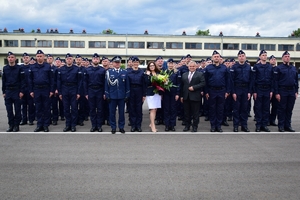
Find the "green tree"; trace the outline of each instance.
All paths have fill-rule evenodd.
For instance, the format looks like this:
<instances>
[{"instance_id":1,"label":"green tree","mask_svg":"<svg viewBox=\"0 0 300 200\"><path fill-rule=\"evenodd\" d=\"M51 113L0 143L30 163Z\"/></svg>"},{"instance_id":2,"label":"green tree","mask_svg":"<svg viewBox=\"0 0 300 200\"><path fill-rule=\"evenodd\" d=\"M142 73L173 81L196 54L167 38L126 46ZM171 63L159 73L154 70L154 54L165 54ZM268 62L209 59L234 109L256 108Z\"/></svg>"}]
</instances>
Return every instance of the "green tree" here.
<instances>
[{"instance_id":1,"label":"green tree","mask_svg":"<svg viewBox=\"0 0 300 200\"><path fill-rule=\"evenodd\" d=\"M35 33L35 31L36 30L32 29L31 33Z\"/></svg>"},{"instance_id":2,"label":"green tree","mask_svg":"<svg viewBox=\"0 0 300 200\"><path fill-rule=\"evenodd\" d=\"M210 36L210 34L209 29L205 30L198 30L196 33L196 35L203 36Z\"/></svg>"},{"instance_id":3,"label":"green tree","mask_svg":"<svg viewBox=\"0 0 300 200\"><path fill-rule=\"evenodd\" d=\"M107 30L103 30L102 33L103 34L116 34L113 30L109 29L105 29Z\"/></svg>"},{"instance_id":4,"label":"green tree","mask_svg":"<svg viewBox=\"0 0 300 200\"><path fill-rule=\"evenodd\" d=\"M294 32L290 33L292 34L287 37L300 37L300 28L297 28L299 29L292 31Z\"/></svg>"}]
</instances>

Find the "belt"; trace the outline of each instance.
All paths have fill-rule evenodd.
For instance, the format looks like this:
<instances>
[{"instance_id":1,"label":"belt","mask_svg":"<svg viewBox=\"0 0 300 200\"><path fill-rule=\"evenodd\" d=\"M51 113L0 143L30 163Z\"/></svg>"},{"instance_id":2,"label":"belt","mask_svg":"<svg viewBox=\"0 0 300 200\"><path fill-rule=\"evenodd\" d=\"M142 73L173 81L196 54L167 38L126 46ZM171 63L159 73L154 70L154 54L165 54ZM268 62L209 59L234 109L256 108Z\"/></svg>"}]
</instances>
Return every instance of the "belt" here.
<instances>
[{"instance_id":1,"label":"belt","mask_svg":"<svg viewBox=\"0 0 300 200\"><path fill-rule=\"evenodd\" d=\"M221 90L225 89L225 87L210 87L211 90Z\"/></svg>"},{"instance_id":2,"label":"belt","mask_svg":"<svg viewBox=\"0 0 300 200\"><path fill-rule=\"evenodd\" d=\"M34 85L34 88L38 89L47 88L50 86L48 85Z\"/></svg>"},{"instance_id":3,"label":"belt","mask_svg":"<svg viewBox=\"0 0 300 200\"><path fill-rule=\"evenodd\" d=\"M248 87L249 84L247 83L236 83L235 86L238 87Z\"/></svg>"},{"instance_id":4,"label":"belt","mask_svg":"<svg viewBox=\"0 0 300 200\"><path fill-rule=\"evenodd\" d=\"M279 86L280 89L289 90L294 90L294 86Z\"/></svg>"},{"instance_id":5,"label":"belt","mask_svg":"<svg viewBox=\"0 0 300 200\"><path fill-rule=\"evenodd\" d=\"M138 88L143 86L141 85L135 84L131 84L130 87L134 88Z\"/></svg>"},{"instance_id":6,"label":"belt","mask_svg":"<svg viewBox=\"0 0 300 200\"><path fill-rule=\"evenodd\" d=\"M92 85L90 86L89 87L89 88L94 89L100 89L101 87L101 85Z\"/></svg>"},{"instance_id":7,"label":"belt","mask_svg":"<svg viewBox=\"0 0 300 200\"><path fill-rule=\"evenodd\" d=\"M5 88L8 90L16 90L20 88L16 86L15 86L9 86Z\"/></svg>"},{"instance_id":8,"label":"belt","mask_svg":"<svg viewBox=\"0 0 300 200\"><path fill-rule=\"evenodd\" d=\"M269 89L270 87L270 85L257 85L258 88L265 89Z\"/></svg>"},{"instance_id":9,"label":"belt","mask_svg":"<svg viewBox=\"0 0 300 200\"><path fill-rule=\"evenodd\" d=\"M73 86L77 85L77 83L71 82L65 82L64 85L67 86Z\"/></svg>"}]
</instances>

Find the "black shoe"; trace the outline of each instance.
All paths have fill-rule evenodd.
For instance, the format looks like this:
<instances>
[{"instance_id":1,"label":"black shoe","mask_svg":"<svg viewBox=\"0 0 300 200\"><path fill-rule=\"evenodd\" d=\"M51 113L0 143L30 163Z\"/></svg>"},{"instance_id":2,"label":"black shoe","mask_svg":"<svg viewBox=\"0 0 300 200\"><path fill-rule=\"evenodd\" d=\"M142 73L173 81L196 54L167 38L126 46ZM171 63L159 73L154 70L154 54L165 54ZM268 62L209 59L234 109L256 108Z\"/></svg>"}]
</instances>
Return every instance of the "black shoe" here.
<instances>
[{"instance_id":1,"label":"black shoe","mask_svg":"<svg viewBox=\"0 0 300 200\"><path fill-rule=\"evenodd\" d=\"M197 132L197 127L193 127L192 130L192 132Z\"/></svg>"},{"instance_id":2,"label":"black shoe","mask_svg":"<svg viewBox=\"0 0 300 200\"><path fill-rule=\"evenodd\" d=\"M64 128L63 131L64 132L70 131L71 129L72 128L68 126Z\"/></svg>"},{"instance_id":3,"label":"black shoe","mask_svg":"<svg viewBox=\"0 0 300 200\"><path fill-rule=\"evenodd\" d=\"M97 128L98 132L102 132L102 130L103 132L102 127L99 127Z\"/></svg>"},{"instance_id":4,"label":"black shoe","mask_svg":"<svg viewBox=\"0 0 300 200\"><path fill-rule=\"evenodd\" d=\"M89 120L88 117L84 117L86 118L83 120L88 121Z\"/></svg>"},{"instance_id":5,"label":"black shoe","mask_svg":"<svg viewBox=\"0 0 300 200\"><path fill-rule=\"evenodd\" d=\"M186 127L182 130L185 132L190 130L190 127L188 126L184 126Z\"/></svg>"},{"instance_id":6,"label":"black shoe","mask_svg":"<svg viewBox=\"0 0 300 200\"><path fill-rule=\"evenodd\" d=\"M42 128L44 127L35 127L37 128L33 131L35 132L39 132L45 129Z\"/></svg>"},{"instance_id":7,"label":"black shoe","mask_svg":"<svg viewBox=\"0 0 300 200\"><path fill-rule=\"evenodd\" d=\"M213 126L210 130L210 132L216 132L216 130Z\"/></svg>"},{"instance_id":8,"label":"black shoe","mask_svg":"<svg viewBox=\"0 0 300 200\"><path fill-rule=\"evenodd\" d=\"M174 126L171 126L170 129L172 131L176 131Z\"/></svg>"},{"instance_id":9,"label":"black shoe","mask_svg":"<svg viewBox=\"0 0 300 200\"><path fill-rule=\"evenodd\" d=\"M111 131L112 134L115 134L116 132L115 128L114 130L113 128Z\"/></svg>"},{"instance_id":10,"label":"black shoe","mask_svg":"<svg viewBox=\"0 0 300 200\"><path fill-rule=\"evenodd\" d=\"M234 127L233 132L238 132L238 127Z\"/></svg>"},{"instance_id":11,"label":"black shoe","mask_svg":"<svg viewBox=\"0 0 300 200\"><path fill-rule=\"evenodd\" d=\"M61 121L65 121L65 118L63 117L61 117Z\"/></svg>"},{"instance_id":12,"label":"black shoe","mask_svg":"<svg viewBox=\"0 0 300 200\"><path fill-rule=\"evenodd\" d=\"M30 120L29 125L33 125L35 124L31 121Z\"/></svg>"},{"instance_id":13,"label":"black shoe","mask_svg":"<svg viewBox=\"0 0 300 200\"><path fill-rule=\"evenodd\" d=\"M119 129L119 133L120 132L123 134L125 134L125 130L123 129Z\"/></svg>"},{"instance_id":14,"label":"black shoe","mask_svg":"<svg viewBox=\"0 0 300 200\"><path fill-rule=\"evenodd\" d=\"M143 132L142 131L141 127L139 127L135 129L139 132Z\"/></svg>"},{"instance_id":15,"label":"black shoe","mask_svg":"<svg viewBox=\"0 0 300 200\"><path fill-rule=\"evenodd\" d=\"M53 125L57 125L57 121L53 121L52 124Z\"/></svg>"},{"instance_id":16,"label":"black shoe","mask_svg":"<svg viewBox=\"0 0 300 200\"><path fill-rule=\"evenodd\" d=\"M261 126L261 131L267 132L271 132L270 131L267 126L263 126L262 128Z\"/></svg>"},{"instance_id":17,"label":"black shoe","mask_svg":"<svg viewBox=\"0 0 300 200\"><path fill-rule=\"evenodd\" d=\"M96 127L92 127L90 130L90 132L94 132L98 129Z\"/></svg>"},{"instance_id":18,"label":"black shoe","mask_svg":"<svg viewBox=\"0 0 300 200\"><path fill-rule=\"evenodd\" d=\"M169 131L169 127L167 126L165 126L165 131Z\"/></svg>"},{"instance_id":19,"label":"black shoe","mask_svg":"<svg viewBox=\"0 0 300 200\"><path fill-rule=\"evenodd\" d=\"M226 121L224 121L223 120L222 125L227 126L229 126L228 122Z\"/></svg>"},{"instance_id":20,"label":"black shoe","mask_svg":"<svg viewBox=\"0 0 300 200\"><path fill-rule=\"evenodd\" d=\"M276 121L270 121L270 125L272 126L276 126L278 125L274 122Z\"/></svg>"},{"instance_id":21,"label":"black shoe","mask_svg":"<svg viewBox=\"0 0 300 200\"><path fill-rule=\"evenodd\" d=\"M247 128L249 127L242 127L241 130L245 132L249 132L251 131Z\"/></svg>"},{"instance_id":22,"label":"black shoe","mask_svg":"<svg viewBox=\"0 0 300 200\"><path fill-rule=\"evenodd\" d=\"M84 125L83 121L80 121L79 124L80 126L84 126Z\"/></svg>"},{"instance_id":23,"label":"black shoe","mask_svg":"<svg viewBox=\"0 0 300 200\"><path fill-rule=\"evenodd\" d=\"M23 121L22 121L21 120L20 125L24 125L28 123Z\"/></svg>"},{"instance_id":24,"label":"black shoe","mask_svg":"<svg viewBox=\"0 0 300 200\"><path fill-rule=\"evenodd\" d=\"M13 132L18 132L19 130L19 126L16 126L13 128Z\"/></svg>"},{"instance_id":25,"label":"black shoe","mask_svg":"<svg viewBox=\"0 0 300 200\"><path fill-rule=\"evenodd\" d=\"M258 132L262 131L261 130L261 128L260 127L256 127L255 131Z\"/></svg>"},{"instance_id":26,"label":"black shoe","mask_svg":"<svg viewBox=\"0 0 300 200\"><path fill-rule=\"evenodd\" d=\"M216 131L219 132L223 132L222 128L216 128Z\"/></svg>"},{"instance_id":27,"label":"black shoe","mask_svg":"<svg viewBox=\"0 0 300 200\"><path fill-rule=\"evenodd\" d=\"M295 132L295 130L291 127L285 127L284 130L290 132Z\"/></svg>"},{"instance_id":28,"label":"black shoe","mask_svg":"<svg viewBox=\"0 0 300 200\"><path fill-rule=\"evenodd\" d=\"M76 131L76 127L71 127L71 132L75 132Z\"/></svg>"},{"instance_id":29,"label":"black shoe","mask_svg":"<svg viewBox=\"0 0 300 200\"><path fill-rule=\"evenodd\" d=\"M232 117L228 117L228 121L233 121L233 118Z\"/></svg>"},{"instance_id":30,"label":"black shoe","mask_svg":"<svg viewBox=\"0 0 300 200\"><path fill-rule=\"evenodd\" d=\"M49 130L48 126L44 126L44 128L43 126L44 132L49 132Z\"/></svg>"},{"instance_id":31,"label":"black shoe","mask_svg":"<svg viewBox=\"0 0 300 200\"><path fill-rule=\"evenodd\" d=\"M209 121L209 117L207 116L205 116L205 121Z\"/></svg>"},{"instance_id":32,"label":"black shoe","mask_svg":"<svg viewBox=\"0 0 300 200\"><path fill-rule=\"evenodd\" d=\"M136 128L135 127L131 127L131 132L135 132Z\"/></svg>"},{"instance_id":33,"label":"black shoe","mask_svg":"<svg viewBox=\"0 0 300 200\"><path fill-rule=\"evenodd\" d=\"M280 132L285 132L285 129L283 127L279 127L278 130Z\"/></svg>"},{"instance_id":34,"label":"black shoe","mask_svg":"<svg viewBox=\"0 0 300 200\"><path fill-rule=\"evenodd\" d=\"M14 128L13 126L9 126L9 128L5 131L8 132L12 132Z\"/></svg>"}]
</instances>

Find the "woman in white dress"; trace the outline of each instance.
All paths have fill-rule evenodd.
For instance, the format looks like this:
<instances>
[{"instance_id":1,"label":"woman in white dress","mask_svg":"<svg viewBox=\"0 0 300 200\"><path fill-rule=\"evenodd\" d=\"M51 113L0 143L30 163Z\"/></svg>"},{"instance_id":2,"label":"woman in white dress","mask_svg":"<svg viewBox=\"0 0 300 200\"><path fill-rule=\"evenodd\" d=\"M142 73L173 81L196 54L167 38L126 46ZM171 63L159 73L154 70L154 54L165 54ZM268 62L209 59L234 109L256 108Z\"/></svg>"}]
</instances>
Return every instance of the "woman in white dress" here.
<instances>
[{"instance_id":1,"label":"woman in white dress","mask_svg":"<svg viewBox=\"0 0 300 200\"><path fill-rule=\"evenodd\" d=\"M157 130L155 126L155 120L157 108L161 108L161 95L154 92L155 88L152 84L151 81L151 77L153 76L157 76L160 72L160 71L155 62L152 61L148 63L146 71L146 84L147 88L146 99L150 112L150 123L149 127L150 127L152 132L157 132Z\"/></svg>"}]
</instances>

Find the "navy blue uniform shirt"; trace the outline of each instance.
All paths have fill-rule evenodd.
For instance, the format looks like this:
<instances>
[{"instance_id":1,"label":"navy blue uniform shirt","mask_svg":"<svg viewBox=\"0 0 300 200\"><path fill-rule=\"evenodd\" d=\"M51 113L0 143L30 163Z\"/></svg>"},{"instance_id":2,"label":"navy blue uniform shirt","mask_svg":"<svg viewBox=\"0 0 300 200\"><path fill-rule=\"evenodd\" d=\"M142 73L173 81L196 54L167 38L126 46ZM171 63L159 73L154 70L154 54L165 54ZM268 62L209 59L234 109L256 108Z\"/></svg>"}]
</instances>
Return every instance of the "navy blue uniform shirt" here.
<instances>
[{"instance_id":1,"label":"navy blue uniform shirt","mask_svg":"<svg viewBox=\"0 0 300 200\"><path fill-rule=\"evenodd\" d=\"M16 90L18 90L24 94L25 88L25 77L24 72L22 69L22 67L16 64L17 65L11 66L7 65L3 67L2 84L2 90L3 94L5 94L7 89Z\"/></svg>"},{"instance_id":2,"label":"navy blue uniform shirt","mask_svg":"<svg viewBox=\"0 0 300 200\"><path fill-rule=\"evenodd\" d=\"M43 64L39 64L37 63L30 65L29 74L29 81L28 79L29 91L30 93L33 92L34 88L34 86L39 85L49 86L50 90L50 92L54 92L54 82L53 71L51 68L50 64L49 64L45 62Z\"/></svg>"}]
</instances>

